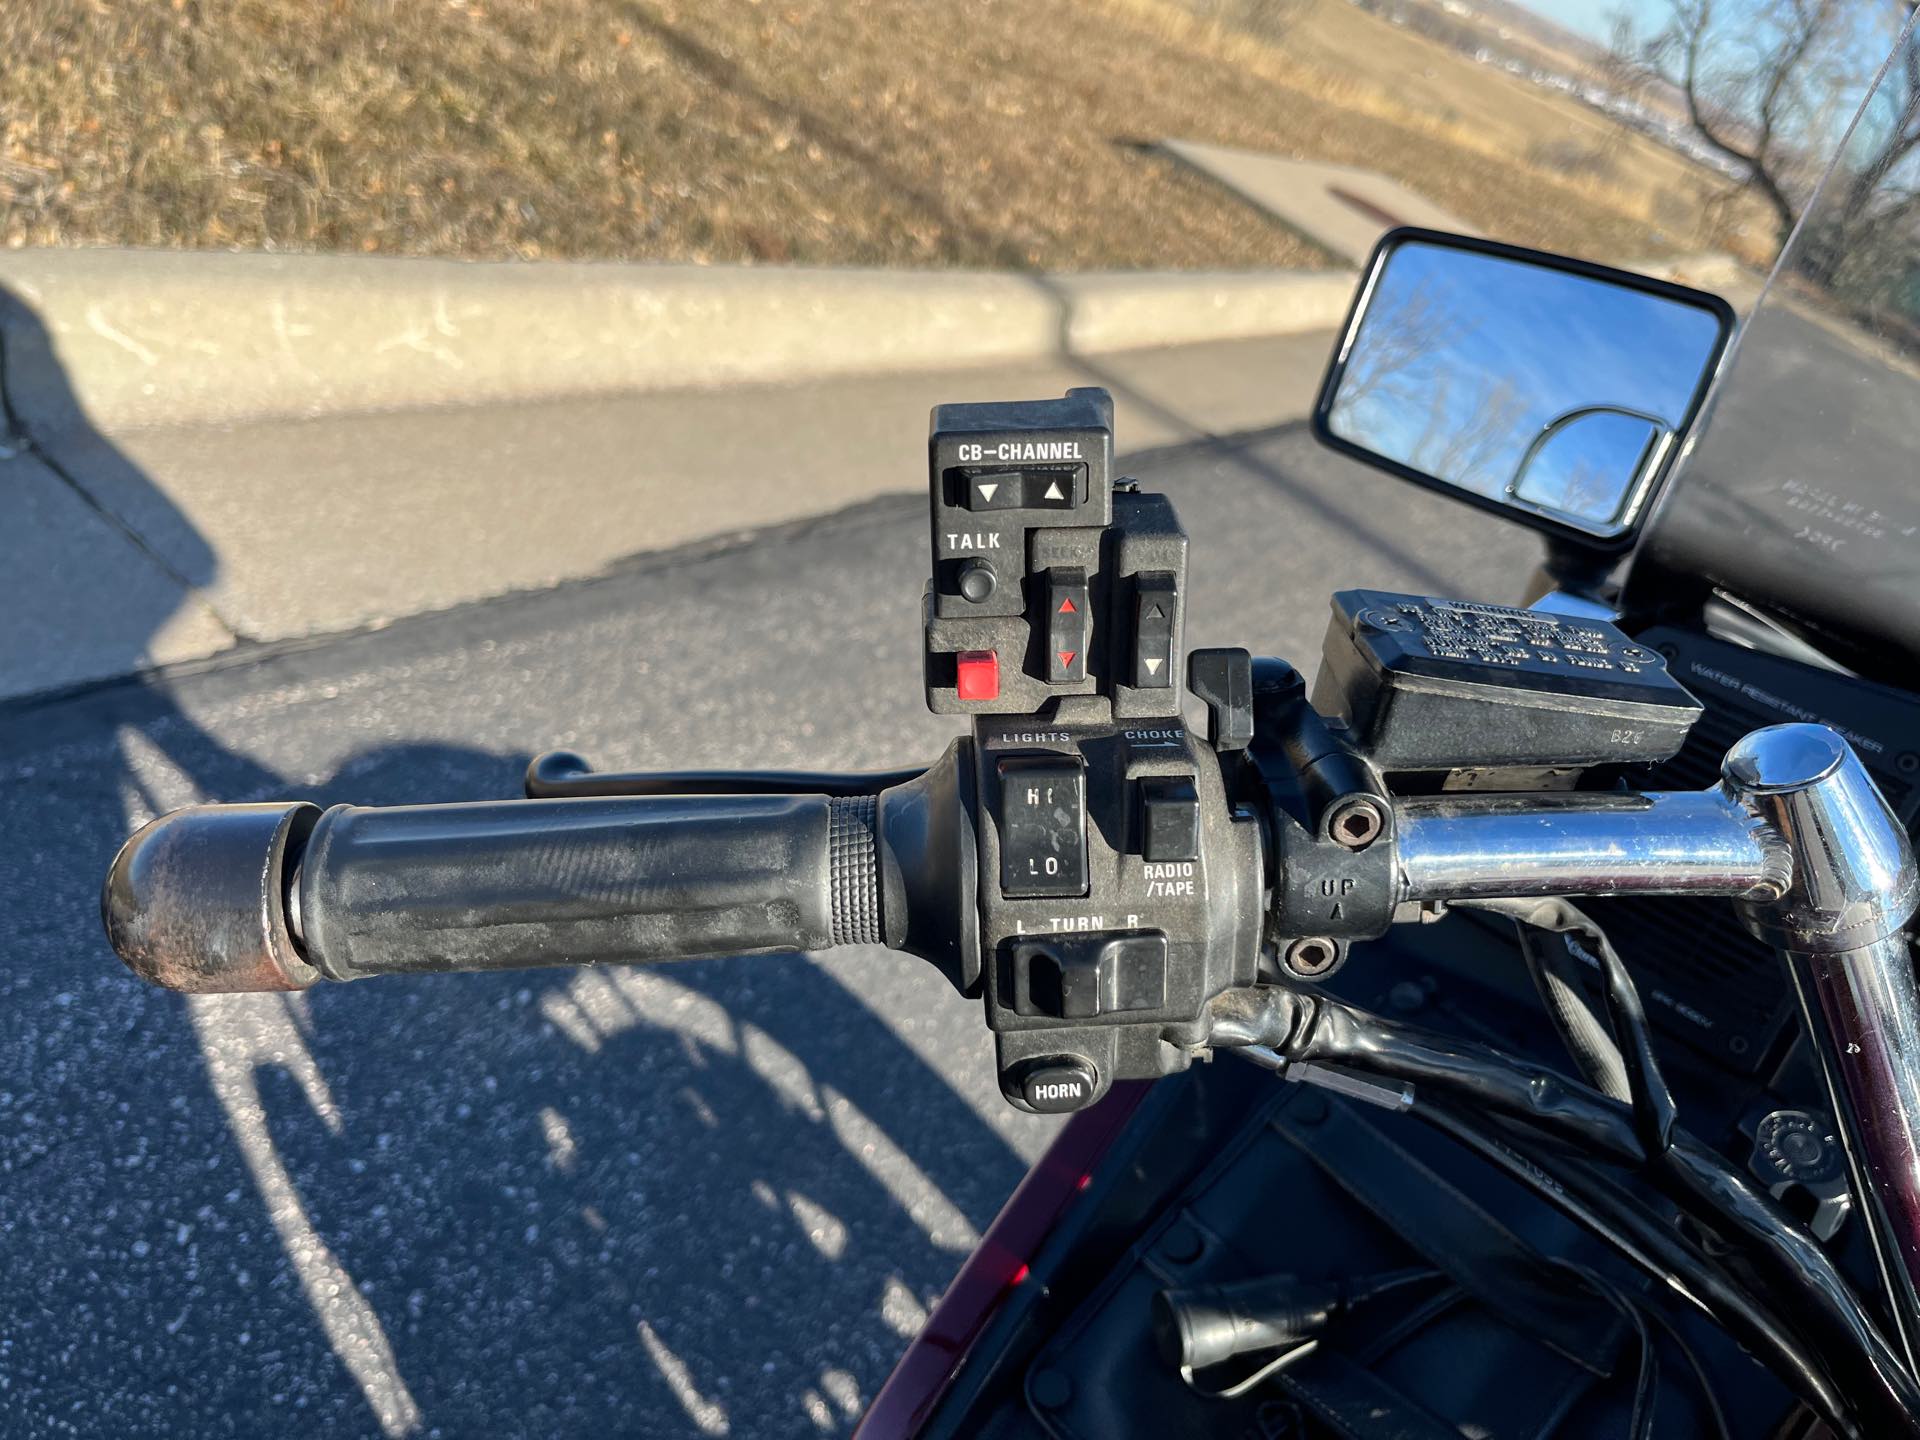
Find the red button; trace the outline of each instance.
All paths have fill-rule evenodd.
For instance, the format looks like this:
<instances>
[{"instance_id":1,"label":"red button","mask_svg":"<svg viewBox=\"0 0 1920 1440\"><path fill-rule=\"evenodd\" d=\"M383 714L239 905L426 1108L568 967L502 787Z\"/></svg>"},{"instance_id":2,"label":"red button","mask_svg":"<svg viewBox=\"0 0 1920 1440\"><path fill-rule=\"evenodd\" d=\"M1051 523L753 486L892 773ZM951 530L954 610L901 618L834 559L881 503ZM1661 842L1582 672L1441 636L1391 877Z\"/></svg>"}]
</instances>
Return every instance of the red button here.
<instances>
[{"instance_id":1,"label":"red button","mask_svg":"<svg viewBox=\"0 0 1920 1440\"><path fill-rule=\"evenodd\" d=\"M994 701L999 696L999 682L997 653L991 650L959 652L957 659L957 694L961 701Z\"/></svg>"}]
</instances>

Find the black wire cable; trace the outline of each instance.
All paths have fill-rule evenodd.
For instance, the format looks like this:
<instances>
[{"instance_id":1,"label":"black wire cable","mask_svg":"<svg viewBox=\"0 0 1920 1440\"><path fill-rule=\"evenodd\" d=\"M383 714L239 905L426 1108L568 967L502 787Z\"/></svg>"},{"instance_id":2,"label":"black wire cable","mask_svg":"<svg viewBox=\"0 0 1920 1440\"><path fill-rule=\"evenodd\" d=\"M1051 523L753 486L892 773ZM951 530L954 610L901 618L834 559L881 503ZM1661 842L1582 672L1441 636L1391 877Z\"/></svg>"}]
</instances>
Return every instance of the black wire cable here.
<instances>
[{"instance_id":1,"label":"black wire cable","mask_svg":"<svg viewBox=\"0 0 1920 1440\"><path fill-rule=\"evenodd\" d=\"M1744 1239L1769 1284L1796 1297L1794 1330L1812 1341L1853 1399L1852 1409L1883 1417L1877 1435L1920 1435L1920 1390L1872 1317L1818 1244L1722 1157L1682 1131L1673 1131L1663 1165L1647 1172L1659 1189L1707 1228ZM1648 1158L1626 1109L1537 1065L1479 1046L1376 1017L1318 996L1319 1006L1309 1040L1296 1058L1334 1061L1431 1088L1638 1167Z\"/></svg>"},{"instance_id":2,"label":"black wire cable","mask_svg":"<svg viewBox=\"0 0 1920 1440\"><path fill-rule=\"evenodd\" d=\"M1840 1434L1857 1434L1839 1387L1824 1368L1810 1360L1790 1328L1768 1303L1749 1294L1686 1242L1640 1200L1606 1178L1584 1156L1547 1157L1517 1137L1495 1133L1451 1107L1417 1094L1412 1114L1474 1152L1529 1189L1661 1283L1681 1282L1688 1297L1778 1375Z\"/></svg>"},{"instance_id":3,"label":"black wire cable","mask_svg":"<svg viewBox=\"0 0 1920 1440\"><path fill-rule=\"evenodd\" d=\"M1583 936L1602 971L1607 1016L1627 1080L1635 1127L1656 1178L1665 1177L1687 1193L1707 1199L1713 1182L1702 1173L1694 1144L1677 1154L1673 1144L1678 1111L1654 1053L1652 1032L1635 981L1600 925L1566 898L1474 901L1475 908L1509 915L1521 928L1524 949L1531 930ZM1578 1036L1565 1026L1563 1014L1548 1006L1567 1050L1579 1061L1579 1046L1587 1039L1584 1026ZM1768 1240L1784 1237L1804 1250L1811 1240L1798 1225L1769 1227ZM1713 1208L1736 1219L1752 1208L1747 1197L1728 1193L1729 1204ZM1902 1363L1899 1372L1911 1376Z\"/></svg>"},{"instance_id":4,"label":"black wire cable","mask_svg":"<svg viewBox=\"0 0 1920 1440\"><path fill-rule=\"evenodd\" d=\"M1677 1122L1677 1106L1662 1074L1654 1048L1651 1027L1635 982L1600 925L1569 901L1559 898L1465 901L1470 908L1507 915L1522 927L1522 951L1529 951L1529 931L1579 935L1586 940L1602 971L1607 1020L1611 1022L1615 1055L1623 1072L1639 1138L1650 1159L1663 1157ZM1558 1032L1577 1063L1581 1057L1579 1047L1590 1037L1570 1033L1559 1010L1548 1006Z\"/></svg>"},{"instance_id":5,"label":"black wire cable","mask_svg":"<svg viewBox=\"0 0 1920 1440\"><path fill-rule=\"evenodd\" d=\"M1706 1369L1695 1348L1686 1338L1674 1320L1657 1305L1649 1304L1648 1312L1673 1340L1692 1371L1714 1424L1714 1431L1719 1440L1732 1440L1730 1428L1723 1408Z\"/></svg>"},{"instance_id":6,"label":"black wire cable","mask_svg":"<svg viewBox=\"0 0 1920 1440\"><path fill-rule=\"evenodd\" d=\"M1436 1101L1429 1091L1416 1092L1411 1114L1480 1155L1662 1283L1672 1285L1678 1276L1688 1297L1755 1355L1766 1357L1772 1369L1841 1435L1859 1434L1840 1389L1824 1364L1808 1356L1805 1345L1769 1301L1758 1299L1681 1236L1642 1200L1606 1177L1584 1154L1556 1151L1552 1159L1540 1153L1538 1134L1510 1122L1493 1121L1498 1133L1482 1118ZM1284 1065L1286 1060L1272 1049L1254 1049L1248 1056L1264 1063Z\"/></svg>"},{"instance_id":7,"label":"black wire cable","mask_svg":"<svg viewBox=\"0 0 1920 1440\"><path fill-rule=\"evenodd\" d=\"M1631 1103L1632 1095L1624 1060L1607 1024L1590 1003L1582 985L1567 963L1569 954L1564 944L1525 924L1516 922L1515 928L1522 957L1541 1000L1582 1076L1599 1092L1621 1103Z\"/></svg>"},{"instance_id":8,"label":"black wire cable","mask_svg":"<svg viewBox=\"0 0 1920 1440\"><path fill-rule=\"evenodd\" d=\"M1650 1440L1657 1403L1657 1384L1659 1373L1657 1351L1644 1313L1617 1288L1589 1268L1562 1261L1558 1263L1596 1293L1632 1325L1640 1344L1634 1398L1628 1429L1629 1440Z\"/></svg>"},{"instance_id":9,"label":"black wire cable","mask_svg":"<svg viewBox=\"0 0 1920 1440\"><path fill-rule=\"evenodd\" d=\"M522 786L528 798L563 798L593 796L823 794L833 797L849 798L873 794L920 779L927 767L858 773L848 772L703 770L635 772L595 772L582 757L567 751L548 751L535 756L529 763Z\"/></svg>"},{"instance_id":10,"label":"black wire cable","mask_svg":"<svg viewBox=\"0 0 1920 1440\"><path fill-rule=\"evenodd\" d=\"M1671 1318L1651 1299L1642 1301L1622 1291L1596 1272L1584 1267L1575 1267L1584 1280L1613 1297L1617 1307L1625 1307L1641 1334L1656 1380L1658 1376L1657 1347L1644 1328L1646 1319L1650 1319L1670 1337L1692 1371L1719 1440L1732 1440L1724 1410L1698 1353ZM1645 1435L1652 1436L1652 1408L1657 1399L1657 1392L1650 1401L1647 1413Z\"/></svg>"},{"instance_id":11,"label":"black wire cable","mask_svg":"<svg viewBox=\"0 0 1920 1440\"><path fill-rule=\"evenodd\" d=\"M1324 994L1271 987L1231 993L1216 1003L1215 1044L1265 1046L1289 1060L1331 1062L1432 1089L1468 1106L1507 1116L1538 1132L1640 1167L1649 1159L1629 1110L1549 1069L1487 1047L1372 1015ZM1874 1436L1920 1435L1920 1389L1870 1314L1818 1244L1725 1159L1682 1131L1674 1130L1664 1164L1648 1172L1663 1193L1710 1230L1743 1239L1770 1287L1795 1297L1793 1330L1810 1343L1853 1401L1845 1410L1874 1420ZM1859 1433L1857 1426L1842 1425L1843 1433Z\"/></svg>"}]
</instances>

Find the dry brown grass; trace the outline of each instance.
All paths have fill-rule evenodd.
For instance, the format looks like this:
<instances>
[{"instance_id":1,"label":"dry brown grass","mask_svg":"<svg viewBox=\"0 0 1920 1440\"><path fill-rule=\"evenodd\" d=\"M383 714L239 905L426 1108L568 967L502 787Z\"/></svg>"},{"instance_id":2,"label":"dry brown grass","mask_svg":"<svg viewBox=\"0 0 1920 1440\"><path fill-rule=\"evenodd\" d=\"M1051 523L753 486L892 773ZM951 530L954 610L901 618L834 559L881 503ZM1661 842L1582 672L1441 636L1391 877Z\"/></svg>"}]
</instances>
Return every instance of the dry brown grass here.
<instances>
[{"instance_id":1,"label":"dry brown grass","mask_svg":"<svg viewBox=\"0 0 1920 1440\"><path fill-rule=\"evenodd\" d=\"M1249 0L1109 0L1174 33L1205 32L1218 48L1263 77L1319 99L1335 114L1365 114L1505 166L1524 202L1551 205L1571 199L1592 203L1644 226L1655 243L1683 248L1729 248L1765 263L1772 259L1773 218L1756 197L1738 194L1723 176L1565 96L1480 64L1337 0L1294 0L1284 33L1278 36L1195 20L1193 11L1232 11ZM1543 54L1557 68L1576 74L1583 68L1567 57ZM1427 188L1432 182L1407 175L1409 182Z\"/></svg>"},{"instance_id":2,"label":"dry brown grass","mask_svg":"<svg viewBox=\"0 0 1920 1440\"><path fill-rule=\"evenodd\" d=\"M466 0L0 0L0 232L9 244L118 244L461 255L1070 268L1295 266L1327 263L1313 247L1138 143L1174 135L1375 166L1409 181L1480 228L1520 241L1610 256L1700 245L1713 237L1693 200L1655 227L1629 187L1559 177L1509 148L1543 124L1523 113L1505 130L1471 109L1473 66L1330 0L1317 0L1296 54L1206 25L1158 0Z\"/></svg>"}]
</instances>

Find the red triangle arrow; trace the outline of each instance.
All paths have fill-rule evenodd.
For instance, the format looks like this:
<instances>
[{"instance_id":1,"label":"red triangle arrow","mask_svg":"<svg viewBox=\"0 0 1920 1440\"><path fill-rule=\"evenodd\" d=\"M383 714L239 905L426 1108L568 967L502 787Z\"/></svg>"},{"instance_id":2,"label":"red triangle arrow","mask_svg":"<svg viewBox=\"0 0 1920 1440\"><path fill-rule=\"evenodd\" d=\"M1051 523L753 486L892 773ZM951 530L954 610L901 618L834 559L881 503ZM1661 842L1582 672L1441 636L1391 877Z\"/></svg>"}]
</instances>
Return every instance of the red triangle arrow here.
<instances>
[{"instance_id":1,"label":"red triangle arrow","mask_svg":"<svg viewBox=\"0 0 1920 1440\"><path fill-rule=\"evenodd\" d=\"M1068 651L1056 652L1063 668L1071 668L1074 659L1077 652Z\"/></svg>"},{"instance_id":2,"label":"red triangle arrow","mask_svg":"<svg viewBox=\"0 0 1920 1440\"><path fill-rule=\"evenodd\" d=\"M1056 613L1078 613L1070 597L1063 597L1060 607Z\"/></svg>"}]
</instances>

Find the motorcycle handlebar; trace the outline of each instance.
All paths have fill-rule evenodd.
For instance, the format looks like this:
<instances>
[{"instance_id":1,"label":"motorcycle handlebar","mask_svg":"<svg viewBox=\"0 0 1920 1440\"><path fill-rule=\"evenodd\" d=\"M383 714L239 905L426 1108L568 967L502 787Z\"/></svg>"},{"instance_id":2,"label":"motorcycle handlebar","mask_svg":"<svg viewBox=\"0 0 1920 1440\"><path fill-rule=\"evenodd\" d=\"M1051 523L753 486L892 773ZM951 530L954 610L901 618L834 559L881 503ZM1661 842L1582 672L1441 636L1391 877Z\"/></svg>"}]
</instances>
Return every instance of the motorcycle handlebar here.
<instances>
[{"instance_id":1,"label":"motorcycle handlebar","mask_svg":"<svg viewBox=\"0 0 1920 1440\"><path fill-rule=\"evenodd\" d=\"M1436 901L1532 897L1695 894L1771 900L1783 895L1792 878L1792 859L1780 837L1722 787L1698 792L1620 793L1611 792L1427 797L1400 800L1395 807L1399 900Z\"/></svg>"},{"instance_id":2,"label":"motorcycle handlebar","mask_svg":"<svg viewBox=\"0 0 1920 1440\"><path fill-rule=\"evenodd\" d=\"M102 906L114 947L137 974L169 988L194 991L296 990L323 978L661 960L829 948L839 944L884 942L876 798L802 795L592 798L375 808L300 805L196 806L156 819L128 841L110 871Z\"/></svg>"}]
</instances>

